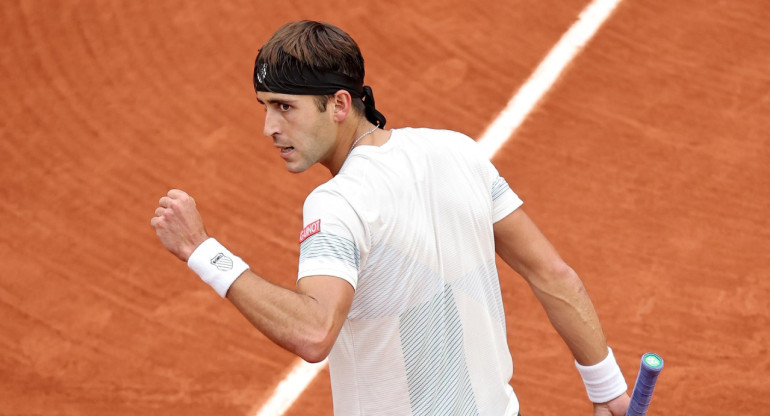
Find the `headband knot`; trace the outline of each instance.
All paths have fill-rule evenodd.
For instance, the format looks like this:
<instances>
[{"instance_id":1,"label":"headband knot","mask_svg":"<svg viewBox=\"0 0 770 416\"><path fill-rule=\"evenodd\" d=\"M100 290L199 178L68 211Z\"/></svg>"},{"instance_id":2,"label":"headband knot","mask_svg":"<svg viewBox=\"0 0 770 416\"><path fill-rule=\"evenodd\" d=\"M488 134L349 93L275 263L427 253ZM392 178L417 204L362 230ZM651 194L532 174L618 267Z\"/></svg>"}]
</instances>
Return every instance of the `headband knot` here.
<instances>
[{"instance_id":1,"label":"headband knot","mask_svg":"<svg viewBox=\"0 0 770 416\"><path fill-rule=\"evenodd\" d=\"M364 86L362 99L364 103L365 107L365 115L366 119L376 125L380 128L384 128L386 121L385 116L375 108L375 102L372 89L368 86Z\"/></svg>"}]
</instances>

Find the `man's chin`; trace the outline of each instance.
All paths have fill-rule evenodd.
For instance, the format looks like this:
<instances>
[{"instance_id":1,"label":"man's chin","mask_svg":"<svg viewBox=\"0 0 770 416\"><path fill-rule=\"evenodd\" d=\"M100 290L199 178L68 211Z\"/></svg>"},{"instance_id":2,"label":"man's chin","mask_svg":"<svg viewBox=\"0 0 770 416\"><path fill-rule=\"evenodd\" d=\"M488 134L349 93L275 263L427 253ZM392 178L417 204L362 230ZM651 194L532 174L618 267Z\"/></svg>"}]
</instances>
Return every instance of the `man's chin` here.
<instances>
[{"instance_id":1,"label":"man's chin","mask_svg":"<svg viewBox=\"0 0 770 416\"><path fill-rule=\"evenodd\" d=\"M310 166L298 165L287 162L286 165L286 169L291 173L297 174L306 171L309 167Z\"/></svg>"}]
</instances>

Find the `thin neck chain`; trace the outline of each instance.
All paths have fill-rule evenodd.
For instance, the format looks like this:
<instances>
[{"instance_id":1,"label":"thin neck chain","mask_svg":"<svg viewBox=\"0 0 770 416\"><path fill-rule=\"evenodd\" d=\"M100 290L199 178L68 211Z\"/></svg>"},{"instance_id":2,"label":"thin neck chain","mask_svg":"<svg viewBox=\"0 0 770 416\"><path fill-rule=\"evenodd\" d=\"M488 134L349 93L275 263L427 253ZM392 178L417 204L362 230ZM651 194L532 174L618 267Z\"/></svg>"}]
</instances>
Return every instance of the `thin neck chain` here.
<instances>
[{"instance_id":1,"label":"thin neck chain","mask_svg":"<svg viewBox=\"0 0 770 416\"><path fill-rule=\"evenodd\" d=\"M375 126L360 136L354 141L349 150L348 155L349 155L356 146L361 139L370 134L374 132L378 127L378 125L375 125Z\"/></svg>"}]
</instances>

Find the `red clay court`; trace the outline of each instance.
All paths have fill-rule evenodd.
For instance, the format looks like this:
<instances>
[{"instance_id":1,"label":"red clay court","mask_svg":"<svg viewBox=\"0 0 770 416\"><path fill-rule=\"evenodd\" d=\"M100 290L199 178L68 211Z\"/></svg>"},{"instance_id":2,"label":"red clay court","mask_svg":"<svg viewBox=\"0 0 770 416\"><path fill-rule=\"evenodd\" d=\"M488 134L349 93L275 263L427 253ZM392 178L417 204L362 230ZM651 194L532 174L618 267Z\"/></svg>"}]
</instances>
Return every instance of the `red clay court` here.
<instances>
[{"instance_id":1,"label":"red clay court","mask_svg":"<svg viewBox=\"0 0 770 416\"><path fill-rule=\"evenodd\" d=\"M299 175L290 175L262 130L263 109L256 102L250 79L257 49L283 22L307 18L339 24L359 42L367 63L367 78L390 127L421 126L455 129L478 138L589 2L585 0L512 0L504 2L435 1L341 2L323 5L305 2L18 1L0 5L0 225L0 415L251 415L284 377L295 357L271 343L160 245L149 222L159 198L171 188L183 188L196 198L209 232L246 260L257 273L285 287L294 287L303 197L330 176L322 167ZM625 0L493 160L537 223L586 283L629 384L633 385L641 353L653 350L666 359L649 415L761 415L770 407L770 46L770 3L762 0L706 1ZM500 271L515 369L513 382L525 415L590 415L590 406L570 355L522 279L501 264ZM332 415L328 372L321 372L286 415Z\"/></svg>"}]
</instances>

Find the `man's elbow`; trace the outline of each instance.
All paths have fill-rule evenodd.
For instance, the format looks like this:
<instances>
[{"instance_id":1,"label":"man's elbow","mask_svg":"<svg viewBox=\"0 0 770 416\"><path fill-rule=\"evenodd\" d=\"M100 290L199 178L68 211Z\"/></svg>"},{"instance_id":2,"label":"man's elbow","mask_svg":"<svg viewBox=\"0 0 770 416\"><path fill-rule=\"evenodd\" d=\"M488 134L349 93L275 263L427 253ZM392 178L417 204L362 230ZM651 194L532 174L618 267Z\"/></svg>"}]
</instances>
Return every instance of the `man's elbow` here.
<instances>
[{"instance_id":1,"label":"man's elbow","mask_svg":"<svg viewBox=\"0 0 770 416\"><path fill-rule=\"evenodd\" d=\"M559 261L552 265L550 272L553 279L564 282L583 285L577 273L568 265L563 261Z\"/></svg>"},{"instance_id":2,"label":"man's elbow","mask_svg":"<svg viewBox=\"0 0 770 416\"><path fill-rule=\"evenodd\" d=\"M317 363L322 361L327 358L333 348L336 337L335 337L328 331L318 331L312 336L307 338L300 348L299 347L295 353L302 359L310 363Z\"/></svg>"},{"instance_id":3,"label":"man's elbow","mask_svg":"<svg viewBox=\"0 0 770 416\"><path fill-rule=\"evenodd\" d=\"M329 354L331 349L315 348L305 348L297 352L297 355L305 361L309 363L318 363L322 361L327 358Z\"/></svg>"},{"instance_id":4,"label":"man's elbow","mask_svg":"<svg viewBox=\"0 0 770 416\"><path fill-rule=\"evenodd\" d=\"M536 278L530 280L530 284L539 289L549 292L560 289L563 290L568 288L580 292L585 291L584 285L576 272L562 260L552 262L536 272Z\"/></svg>"}]
</instances>

